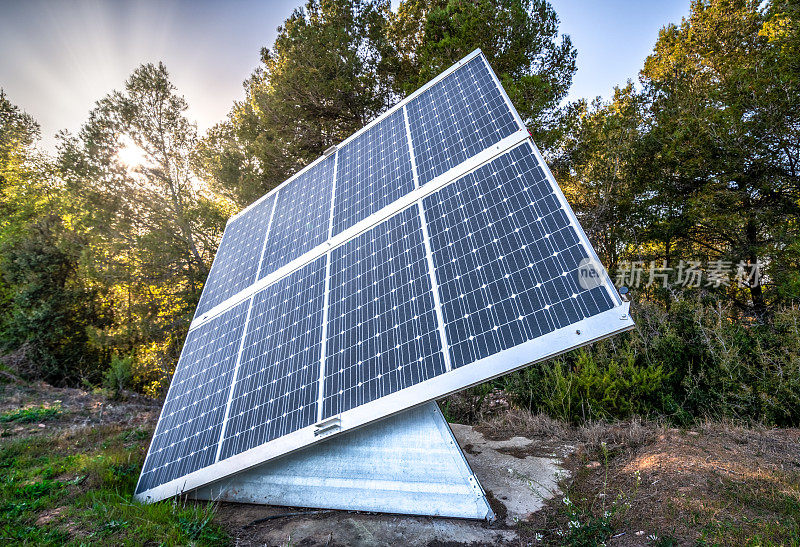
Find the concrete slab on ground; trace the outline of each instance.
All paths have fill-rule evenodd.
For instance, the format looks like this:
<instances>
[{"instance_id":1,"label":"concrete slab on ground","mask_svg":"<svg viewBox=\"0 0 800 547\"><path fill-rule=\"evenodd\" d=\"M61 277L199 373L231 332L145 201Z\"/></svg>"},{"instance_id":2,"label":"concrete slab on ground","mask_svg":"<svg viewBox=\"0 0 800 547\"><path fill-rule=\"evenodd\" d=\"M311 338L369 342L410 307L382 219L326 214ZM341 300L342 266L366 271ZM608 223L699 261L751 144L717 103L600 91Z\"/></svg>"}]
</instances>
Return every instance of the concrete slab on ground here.
<instances>
[{"instance_id":1,"label":"concrete slab on ground","mask_svg":"<svg viewBox=\"0 0 800 547\"><path fill-rule=\"evenodd\" d=\"M235 537L237 545L349 545L359 546L436 545L508 545L517 543L515 524L541 508L546 500L558 494L558 483L566 472L560 465L571 449L565 445L550 457L540 457L536 441L521 436L499 441L490 440L468 425L451 425L452 429L472 469L491 498L499 520L493 524L471 520L332 511L312 512L303 509L227 503L220 503L218 518Z\"/></svg>"},{"instance_id":2,"label":"concrete slab on ground","mask_svg":"<svg viewBox=\"0 0 800 547\"><path fill-rule=\"evenodd\" d=\"M572 447L563 447L560 454L553 454L553 457L543 457L531 455L536 451L535 441L524 437L513 437L507 440L489 440L469 425L451 424L451 428L471 467L486 492L504 507L505 511L494 508L498 518L505 516L505 523L510 526L521 520L527 520L531 514L542 508L545 502L560 493L558 482L566 477L567 473L561 466L563 458L567 456Z\"/></svg>"}]
</instances>

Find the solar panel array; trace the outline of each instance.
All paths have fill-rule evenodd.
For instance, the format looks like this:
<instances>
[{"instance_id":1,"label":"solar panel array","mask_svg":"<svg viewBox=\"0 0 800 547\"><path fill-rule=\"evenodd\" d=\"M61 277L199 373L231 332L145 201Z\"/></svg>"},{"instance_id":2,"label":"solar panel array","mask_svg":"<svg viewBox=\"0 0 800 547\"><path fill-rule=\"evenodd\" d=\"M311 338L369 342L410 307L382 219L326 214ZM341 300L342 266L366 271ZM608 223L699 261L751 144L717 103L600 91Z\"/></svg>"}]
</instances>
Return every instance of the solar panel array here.
<instances>
[{"instance_id":1,"label":"solar panel array","mask_svg":"<svg viewBox=\"0 0 800 547\"><path fill-rule=\"evenodd\" d=\"M182 353L136 492L148 494L176 480L382 398L445 376L452 371L620 305L607 283L586 290L577 282L579 262L594 257L574 217L538 158L534 147L482 54L474 54L446 74L232 219L227 226ZM477 155L515 135L519 138L471 170L464 167ZM334 239L360 222L364 226L347 239ZM459 176L441 177L453 168ZM421 187L430 191L408 196Z\"/></svg>"}]
</instances>

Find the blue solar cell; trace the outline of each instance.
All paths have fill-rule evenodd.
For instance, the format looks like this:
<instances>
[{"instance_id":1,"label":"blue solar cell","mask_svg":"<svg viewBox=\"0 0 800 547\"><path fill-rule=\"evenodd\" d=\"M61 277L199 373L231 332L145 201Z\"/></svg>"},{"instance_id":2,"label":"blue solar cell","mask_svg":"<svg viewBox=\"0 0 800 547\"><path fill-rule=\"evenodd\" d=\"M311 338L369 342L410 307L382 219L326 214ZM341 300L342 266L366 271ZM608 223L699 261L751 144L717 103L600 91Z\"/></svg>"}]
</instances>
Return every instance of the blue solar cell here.
<instances>
[{"instance_id":1,"label":"blue solar cell","mask_svg":"<svg viewBox=\"0 0 800 547\"><path fill-rule=\"evenodd\" d=\"M414 187L412 171L403 111L399 109L392 114L346 144L338 151L338 160L333 225L332 235L336 235L411 191Z\"/></svg>"},{"instance_id":2,"label":"blue solar cell","mask_svg":"<svg viewBox=\"0 0 800 547\"><path fill-rule=\"evenodd\" d=\"M249 301L245 301L190 332L187 337L144 465L137 492L141 492L214 463L222 423L234 367L242 335Z\"/></svg>"},{"instance_id":3,"label":"blue solar cell","mask_svg":"<svg viewBox=\"0 0 800 547\"><path fill-rule=\"evenodd\" d=\"M481 56L477 56L408 103L407 107L412 143L418 175L418 183L422 185L496 143L520 129L515 118Z\"/></svg>"},{"instance_id":4,"label":"blue solar cell","mask_svg":"<svg viewBox=\"0 0 800 547\"><path fill-rule=\"evenodd\" d=\"M226 227L204 287L195 315L197 317L244 289L256 281L256 276L269 220L275 198L274 193L232 220Z\"/></svg>"},{"instance_id":5,"label":"blue solar cell","mask_svg":"<svg viewBox=\"0 0 800 547\"><path fill-rule=\"evenodd\" d=\"M321 353L322 319L326 256L322 256L259 292L254 297L240 364L237 373L220 459L224 459L316 422Z\"/></svg>"},{"instance_id":6,"label":"blue solar cell","mask_svg":"<svg viewBox=\"0 0 800 547\"><path fill-rule=\"evenodd\" d=\"M611 308L613 304L605 288L582 289L578 282L578 263L589 256L537 161L530 144L523 144L424 199L432 252L440 291L440 299L454 368L467 364Z\"/></svg>"},{"instance_id":7,"label":"blue solar cell","mask_svg":"<svg viewBox=\"0 0 800 547\"><path fill-rule=\"evenodd\" d=\"M331 155L297 177L279 189L276 205L258 277L260 279L327 240L330 221L335 156Z\"/></svg>"},{"instance_id":8,"label":"blue solar cell","mask_svg":"<svg viewBox=\"0 0 800 547\"><path fill-rule=\"evenodd\" d=\"M324 386L323 418L334 415L443 373L445 369L437 325L419 216L419 208L414 205L332 251L326 358Z\"/></svg>"}]
</instances>

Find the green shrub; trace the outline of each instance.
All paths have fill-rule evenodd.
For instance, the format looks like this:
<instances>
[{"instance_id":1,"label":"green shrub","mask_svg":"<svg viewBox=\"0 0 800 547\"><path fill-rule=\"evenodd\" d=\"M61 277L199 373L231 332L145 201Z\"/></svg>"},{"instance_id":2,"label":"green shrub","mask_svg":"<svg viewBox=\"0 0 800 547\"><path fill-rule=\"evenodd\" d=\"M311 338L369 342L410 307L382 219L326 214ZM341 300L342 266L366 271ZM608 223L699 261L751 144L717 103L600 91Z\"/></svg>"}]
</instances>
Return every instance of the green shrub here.
<instances>
[{"instance_id":1,"label":"green shrub","mask_svg":"<svg viewBox=\"0 0 800 547\"><path fill-rule=\"evenodd\" d=\"M504 387L516 400L527 399L529 406L555 417L572 421L595 419L629 418L634 415L647 415L660 406L660 399L669 376L661 365L651 364L637 365L636 357L632 352L610 360L598 359L586 350L580 350L572 364L562 359L546 362L510 376L504 383Z\"/></svg>"},{"instance_id":2,"label":"green shrub","mask_svg":"<svg viewBox=\"0 0 800 547\"><path fill-rule=\"evenodd\" d=\"M104 387L112 389L117 396L124 390L130 388L133 375L133 360L132 356L121 357L114 354L109 368L104 375L103 383Z\"/></svg>"},{"instance_id":3,"label":"green shrub","mask_svg":"<svg viewBox=\"0 0 800 547\"><path fill-rule=\"evenodd\" d=\"M52 406L42 406L26 408L5 412L0 415L0 422L32 423L52 419L61 414L61 408L59 404Z\"/></svg>"},{"instance_id":4,"label":"green shrub","mask_svg":"<svg viewBox=\"0 0 800 547\"><path fill-rule=\"evenodd\" d=\"M726 417L739 421L784 426L800 424L800 311L793 309L776 310L768 320L759 321L713 302L678 300L667 308L651 302L635 304L631 313L637 325L635 330L592 345L554 360L539 363L495 382L508 392L516 404L555 417L577 422L592 419L624 419L634 415L664 417L676 424L687 424L709 416Z\"/></svg>"}]
</instances>

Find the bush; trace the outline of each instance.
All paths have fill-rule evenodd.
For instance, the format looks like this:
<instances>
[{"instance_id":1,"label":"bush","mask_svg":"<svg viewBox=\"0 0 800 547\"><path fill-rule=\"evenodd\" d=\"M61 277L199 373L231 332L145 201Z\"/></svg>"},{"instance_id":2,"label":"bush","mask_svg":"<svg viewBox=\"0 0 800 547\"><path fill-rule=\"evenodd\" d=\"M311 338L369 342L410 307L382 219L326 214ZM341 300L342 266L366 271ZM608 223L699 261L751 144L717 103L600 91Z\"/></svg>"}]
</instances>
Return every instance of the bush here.
<instances>
[{"instance_id":1,"label":"bush","mask_svg":"<svg viewBox=\"0 0 800 547\"><path fill-rule=\"evenodd\" d=\"M555 417L577 422L593 419L625 419L635 415L666 418L674 423L685 424L711 416L782 426L800 425L800 311L793 309L777 310L768 321L759 321L739 313L734 309L711 302L683 300L672 302L668 309L648 301L632 306L632 315L637 324L635 330L582 349L555 360L539 363L495 382L508 392L516 404Z\"/></svg>"},{"instance_id":2,"label":"bush","mask_svg":"<svg viewBox=\"0 0 800 547\"><path fill-rule=\"evenodd\" d=\"M648 415L662 404L660 400L669 376L662 366L653 364L638 365L634 354L623 355L620 359L598 359L586 350L579 350L573 364L563 359L543 363L509 376L503 382L504 388L516 400L537 411L544 412L553 417L575 422L591 419L624 419L636 415Z\"/></svg>"},{"instance_id":3,"label":"bush","mask_svg":"<svg viewBox=\"0 0 800 547\"><path fill-rule=\"evenodd\" d=\"M119 395L123 390L130 388L133 375L133 360L132 356L121 357L117 355L113 355L110 367L106 372L103 379L104 387L114 390L115 395Z\"/></svg>"}]
</instances>

